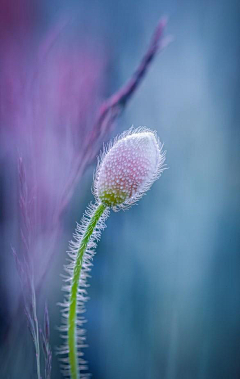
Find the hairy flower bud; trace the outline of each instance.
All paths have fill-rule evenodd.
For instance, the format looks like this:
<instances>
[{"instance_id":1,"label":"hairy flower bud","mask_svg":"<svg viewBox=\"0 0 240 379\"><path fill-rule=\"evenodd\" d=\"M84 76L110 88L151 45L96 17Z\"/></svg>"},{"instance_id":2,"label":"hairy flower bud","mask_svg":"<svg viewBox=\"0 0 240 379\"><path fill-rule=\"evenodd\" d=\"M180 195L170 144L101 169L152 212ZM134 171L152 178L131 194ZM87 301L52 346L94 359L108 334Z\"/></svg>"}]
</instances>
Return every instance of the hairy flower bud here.
<instances>
[{"instance_id":1,"label":"hairy flower bud","mask_svg":"<svg viewBox=\"0 0 240 379\"><path fill-rule=\"evenodd\" d=\"M164 168L165 154L162 150L162 146L158 140L156 133L146 128L139 128L135 129L131 129L119 136L103 155L97 170L94 187L94 192L99 201L105 205L111 207L115 210L128 207L141 198L144 193L150 188L152 184L160 175Z\"/></svg>"}]
</instances>

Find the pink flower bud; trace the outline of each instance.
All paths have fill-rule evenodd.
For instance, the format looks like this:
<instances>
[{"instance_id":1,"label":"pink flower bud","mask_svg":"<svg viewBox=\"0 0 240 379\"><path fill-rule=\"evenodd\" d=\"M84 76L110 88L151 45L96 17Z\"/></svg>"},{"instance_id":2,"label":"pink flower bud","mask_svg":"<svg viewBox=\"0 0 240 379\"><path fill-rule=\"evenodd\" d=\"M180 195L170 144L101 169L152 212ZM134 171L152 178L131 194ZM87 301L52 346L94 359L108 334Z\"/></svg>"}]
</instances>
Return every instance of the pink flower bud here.
<instances>
[{"instance_id":1,"label":"pink flower bud","mask_svg":"<svg viewBox=\"0 0 240 379\"><path fill-rule=\"evenodd\" d=\"M94 192L99 201L115 210L128 207L141 198L144 193L150 188L153 183L160 175L164 168L165 152L162 152L162 146L158 140L156 133L146 128L136 128L124 133L118 138L114 142L103 155L97 170L94 187Z\"/></svg>"}]
</instances>

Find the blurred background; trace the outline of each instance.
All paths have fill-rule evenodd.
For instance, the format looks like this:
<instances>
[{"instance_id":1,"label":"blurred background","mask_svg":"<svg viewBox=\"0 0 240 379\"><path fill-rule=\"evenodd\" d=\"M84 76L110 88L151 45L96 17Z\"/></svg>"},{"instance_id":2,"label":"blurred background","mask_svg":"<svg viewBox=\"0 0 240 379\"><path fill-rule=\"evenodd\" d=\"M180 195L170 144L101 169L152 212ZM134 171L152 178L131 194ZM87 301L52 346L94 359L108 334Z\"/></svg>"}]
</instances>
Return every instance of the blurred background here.
<instances>
[{"instance_id":1,"label":"blurred background","mask_svg":"<svg viewBox=\"0 0 240 379\"><path fill-rule=\"evenodd\" d=\"M238 0L163 0L93 1L71 0L0 0L0 8L0 299L0 341L1 379L37 378L34 347L28 328L23 305L28 296L27 273L15 264L30 259L33 266L39 324L43 325L44 304L47 299L50 321L50 343L53 351L51 379L62 378L55 350L61 343L57 328L61 323L60 310L57 305L63 298L61 274L65 263L69 240L88 203L93 200L91 189L97 154L102 143L131 126L143 125L156 130L167 151L167 170L138 205L126 212L112 213L97 249L89 289L90 300L87 304L87 341L89 346L84 352L94 379L240 379L240 198L239 146L240 138L240 4ZM97 112L102 102L121 87L132 74L146 50L157 23L164 14L170 17L165 34L174 35L174 41L156 57L143 81L121 116L116 121L110 131L96 140L92 139Z\"/></svg>"}]
</instances>

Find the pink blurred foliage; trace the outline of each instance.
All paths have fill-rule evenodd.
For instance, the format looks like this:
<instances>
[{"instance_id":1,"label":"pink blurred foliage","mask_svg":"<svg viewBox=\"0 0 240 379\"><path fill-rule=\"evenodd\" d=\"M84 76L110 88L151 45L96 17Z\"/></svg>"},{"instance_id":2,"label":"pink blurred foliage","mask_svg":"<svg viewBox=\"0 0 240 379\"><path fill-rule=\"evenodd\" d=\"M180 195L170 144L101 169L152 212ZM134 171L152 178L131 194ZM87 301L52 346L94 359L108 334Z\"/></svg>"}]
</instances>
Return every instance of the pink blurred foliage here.
<instances>
[{"instance_id":1,"label":"pink blurred foliage","mask_svg":"<svg viewBox=\"0 0 240 379\"><path fill-rule=\"evenodd\" d=\"M6 205L6 213L12 213L10 220L14 227L8 227L9 249L11 244L21 285L14 286L15 298L20 300L13 305L12 320L18 319L19 328L22 324L19 312L23 306L34 345L37 367L40 368L40 344L43 343L45 358L45 371L50 378L51 366L51 351L47 337L41 332L39 341L39 326L37 312L41 287L52 261L61 241L62 221L62 213L67 206L74 190L73 186L79 179L85 168L79 173L77 169L81 164L84 152L83 146L88 144L89 134L94 124L104 83L104 74L106 59L94 45L92 37L83 33L73 37L68 31L71 20L64 17L47 31L39 33L37 25L29 21L28 12L15 12L12 8L24 8L29 11L31 5L28 0L2 3L8 22L0 25L0 160L4 163L6 176L11 173L10 188L5 187L4 196L6 204L15 203L13 209ZM9 342L18 337L12 323L5 331L5 337ZM9 291L14 287L8 287Z\"/></svg>"},{"instance_id":2,"label":"pink blurred foliage","mask_svg":"<svg viewBox=\"0 0 240 379\"><path fill-rule=\"evenodd\" d=\"M1 54L0 65L0 132L1 156L7 156L10 170L12 162L17 162L19 157L21 161L19 172L19 183L23 180L23 170L25 185L29 197L25 202L25 212L31 220L30 229L23 231L23 209L21 205L16 212L20 234L19 242L16 251L19 256L23 256L25 247L23 241L29 239L31 259L35 268L35 283L38 284L45 272L55 247L55 243L61 229L59 219L63 210L62 203L67 204L64 198L69 182L75 174L75 167L82 160L83 146L87 144L88 135L93 125L103 86L104 70L106 60L93 46L91 36L82 36L77 39L63 38L70 20L62 20L43 36L39 37L36 28L24 18L24 13L13 12L13 2L3 2L3 10L9 19L6 24L1 24L0 31L1 38L0 49ZM30 3L26 0L20 4L28 8ZM19 194L21 199L21 189L18 184ZM14 5L20 8L19 1ZM87 47L85 42L86 38L88 42Z\"/></svg>"}]
</instances>

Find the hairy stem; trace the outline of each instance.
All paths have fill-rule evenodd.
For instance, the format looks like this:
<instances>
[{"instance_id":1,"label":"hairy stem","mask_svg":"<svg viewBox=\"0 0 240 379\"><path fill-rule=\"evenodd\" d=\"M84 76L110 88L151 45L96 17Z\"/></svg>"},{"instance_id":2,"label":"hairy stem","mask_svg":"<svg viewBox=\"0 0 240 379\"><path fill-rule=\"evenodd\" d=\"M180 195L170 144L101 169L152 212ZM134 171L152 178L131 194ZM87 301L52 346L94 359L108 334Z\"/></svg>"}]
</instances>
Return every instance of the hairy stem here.
<instances>
[{"instance_id":1,"label":"hairy stem","mask_svg":"<svg viewBox=\"0 0 240 379\"><path fill-rule=\"evenodd\" d=\"M87 248L88 243L96 226L106 207L105 205L99 204L90 220L85 232L82 238L80 246L78 250L75 265L73 274L73 278L71 286L70 297L69 313L68 320L68 338L69 356L70 370L72 379L79 379L80 377L78 366L77 358L76 335L76 329L77 307L77 299L78 289L81 272L84 254Z\"/></svg>"}]
</instances>

